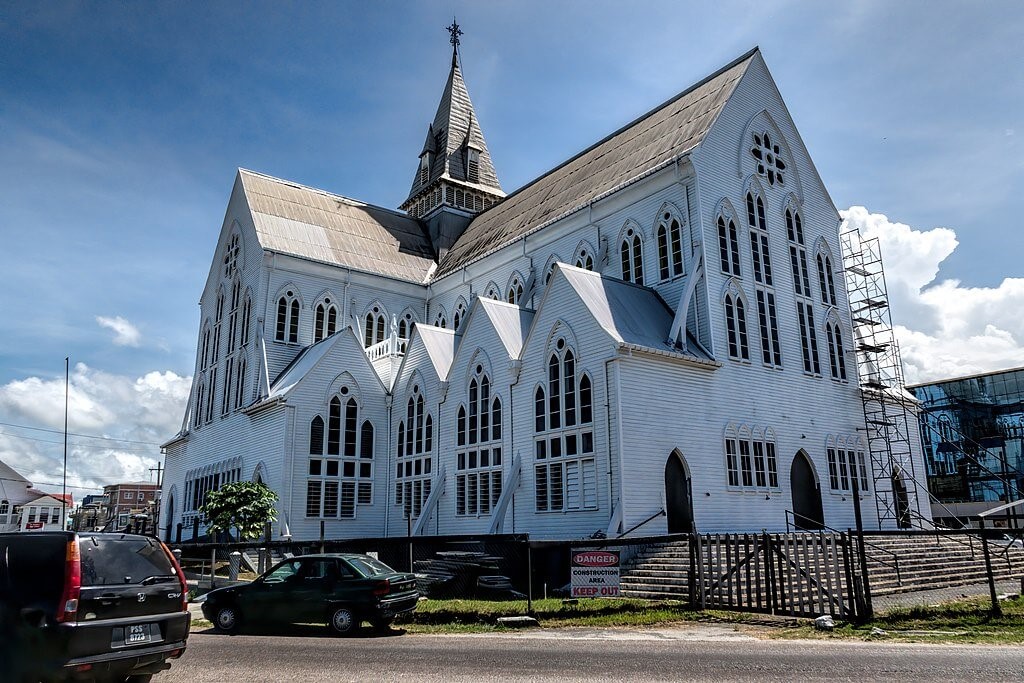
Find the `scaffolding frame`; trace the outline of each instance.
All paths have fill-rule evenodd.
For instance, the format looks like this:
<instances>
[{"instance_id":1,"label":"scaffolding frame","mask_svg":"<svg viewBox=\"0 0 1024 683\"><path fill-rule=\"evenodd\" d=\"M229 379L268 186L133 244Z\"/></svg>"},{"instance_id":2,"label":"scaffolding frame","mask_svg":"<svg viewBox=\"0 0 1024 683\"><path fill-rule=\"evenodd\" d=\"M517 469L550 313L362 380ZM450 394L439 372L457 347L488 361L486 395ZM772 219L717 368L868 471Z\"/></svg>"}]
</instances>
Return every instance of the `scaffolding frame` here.
<instances>
[{"instance_id":1,"label":"scaffolding frame","mask_svg":"<svg viewBox=\"0 0 1024 683\"><path fill-rule=\"evenodd\" d=\"M840 234L842 254L853 327L853 337L866 431L866 446L871 461L877 518L880 530L892 522L899 528L912 527L912 518L930 520L931 514L922 514L921 487L913 456L912 440L919 432L917 415L910 408L917 401L905 391L901 357L892 324L880 246L877 238L865 238L855 229Z\"/></svg>"}]
</instances>

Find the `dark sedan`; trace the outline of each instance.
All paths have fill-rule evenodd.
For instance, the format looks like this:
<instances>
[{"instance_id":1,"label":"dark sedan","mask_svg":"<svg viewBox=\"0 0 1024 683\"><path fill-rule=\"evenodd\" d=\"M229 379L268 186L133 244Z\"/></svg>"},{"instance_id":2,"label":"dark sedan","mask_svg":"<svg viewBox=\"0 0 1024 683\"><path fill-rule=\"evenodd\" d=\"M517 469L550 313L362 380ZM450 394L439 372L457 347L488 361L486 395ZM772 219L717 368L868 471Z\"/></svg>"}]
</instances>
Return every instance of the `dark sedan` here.
<instances>
[{"instance_id":1,"label":"dark sedan","mask_svg":"<svg viewBox=\"0 0 1024 683\"><path fill-rule=\"evenodd\" d=\"M236 632L243 623L326 623L336 634L347 635L356 631L363 621L369 621L375 628L383 629L389 626L397 615L414 610L419 597L414 575L397 572L373 557L359 554L324 554L295 557L285 560L251 583L214 590L207 594L201 610L219 631Z\"/></svg>"}]
</instances>

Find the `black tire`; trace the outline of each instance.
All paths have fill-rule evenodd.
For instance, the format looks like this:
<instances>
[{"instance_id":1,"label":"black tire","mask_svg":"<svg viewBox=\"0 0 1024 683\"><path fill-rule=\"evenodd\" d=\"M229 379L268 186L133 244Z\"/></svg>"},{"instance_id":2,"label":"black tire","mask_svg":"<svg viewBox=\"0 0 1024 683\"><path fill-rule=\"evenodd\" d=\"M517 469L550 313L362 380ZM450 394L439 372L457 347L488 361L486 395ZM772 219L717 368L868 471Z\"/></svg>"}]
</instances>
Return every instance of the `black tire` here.
<instances>
[{"instance_id":1,"label":"black tire","mask_svg":"<svg viewBox=\"0 0 1024 683\"><path fill-rule=\"evenodd\" d=\"M355 610L347 606L339 606L334 608L329 612L328 619L328 625L332 632L341 636L348 636L357 632L360 624L360 619Z\"/></svg>"},{"instance_id":2,"label":"black tire","mask_svg":"<svg viewBox=\"0 0 1024 683\"><path fill-rule=\"evenodd\" d=\"M213 621L214 628L219 631L225 633L236 633L240 628L242 617L240 610L233 605L225 605L217 609Z\"/></svg>"},{"instance_id":3,"label":"black tire","mask_svg":"<svg viewBox=\"0 0 1024 683\"><path fill-rule=\"evenodd\" d=\"M371 623L374 629L380 632L385 632L389 631L395 617L375 617L371 619Z\"/></svg>"}]
</instances>

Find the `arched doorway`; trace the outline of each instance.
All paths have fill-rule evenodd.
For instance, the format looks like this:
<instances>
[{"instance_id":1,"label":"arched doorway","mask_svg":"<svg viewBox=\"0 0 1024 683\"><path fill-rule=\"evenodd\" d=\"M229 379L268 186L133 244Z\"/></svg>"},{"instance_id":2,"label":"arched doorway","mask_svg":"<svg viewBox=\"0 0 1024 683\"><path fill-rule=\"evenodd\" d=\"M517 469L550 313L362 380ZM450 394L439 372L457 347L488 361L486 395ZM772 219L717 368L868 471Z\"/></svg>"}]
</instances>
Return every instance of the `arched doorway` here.
<instances>
[{"instance_id":1,"label":"arched doorway","mask_svg":"<svg viewBox=\"0 0 1024 683\"><path fill-rule=\"evenodd\" d=\"M908 491L902 477L898 472L894 472L892 479L892 483L897 524L899 528L906 529L912 527L911 520Z\"/></svg>"},{"instance_id":2,"label":"arched doorway","mask_svg":"<svg viewBox=\"0 0 1024 683\"><path fill-rule=\"evenodd\" d=\"M793 460L790 476L793 511L797 529L808 530L819 530L824 528L823 509L820 487L814 466L805 452L800 449Z\"/></svg>"},{"instance_id":3,"label":"arched doorway","mask_svg":"<svg viewBox=\"0 0 1024 683\"><path fill-rule=\"evenodd\" d=\"M691 482L685 460L678 451L673 451L668 458L665 468L665 497L667 524L668 533L689 533L695 530L692 499Z\"/></svg>"}]
</instances>

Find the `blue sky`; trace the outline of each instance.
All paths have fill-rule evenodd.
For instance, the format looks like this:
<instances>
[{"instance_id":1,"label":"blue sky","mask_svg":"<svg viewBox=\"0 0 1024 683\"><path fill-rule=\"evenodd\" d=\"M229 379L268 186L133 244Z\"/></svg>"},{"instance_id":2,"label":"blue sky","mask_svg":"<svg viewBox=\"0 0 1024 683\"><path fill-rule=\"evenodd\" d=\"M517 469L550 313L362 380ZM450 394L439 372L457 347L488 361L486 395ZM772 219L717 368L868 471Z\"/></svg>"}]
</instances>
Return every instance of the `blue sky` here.
<instances>
[{"instance_id":1,"label":"blue sky","mask_svg":"<svg viewBox=\"0 0 1024 683\"><path fill-rule=\"evenodd\" d=\"M758 44L838 209L863 205L883 230L902 224L930 244L943 236L944 254L908 278L910 295L926 297L929 285L953 279L969 313L978 291L1000 302L1015 301L1023 240L1017 224L1023 175L1024 61L1018 43L1024 32L1024 5L1018 2L675 2L5 3L0 9L0 258L0 422L52 427L53 411L36 413L18 400L62 377L64 356L85 367L76 378L83 386L158 386L192 374L200 297L236 168L245 167L389 207L398 206L408 189L424 134L444 84L450 55L445 28L455 13L464 30L462 49L464 74L503 187L511 191ZM111 416L90 426L108 436L158 442L175 431L180 416L164 421L120 417L114 407ZM1010 335L1009 350L992 363L1018 358L1022 333L996 328ZM907 320L907 328L935 339L937 322ZM181 391L175 388L167 404L172 414ZM29 457L14 447L4 457Z\"/></svg>"}]
</instances>

